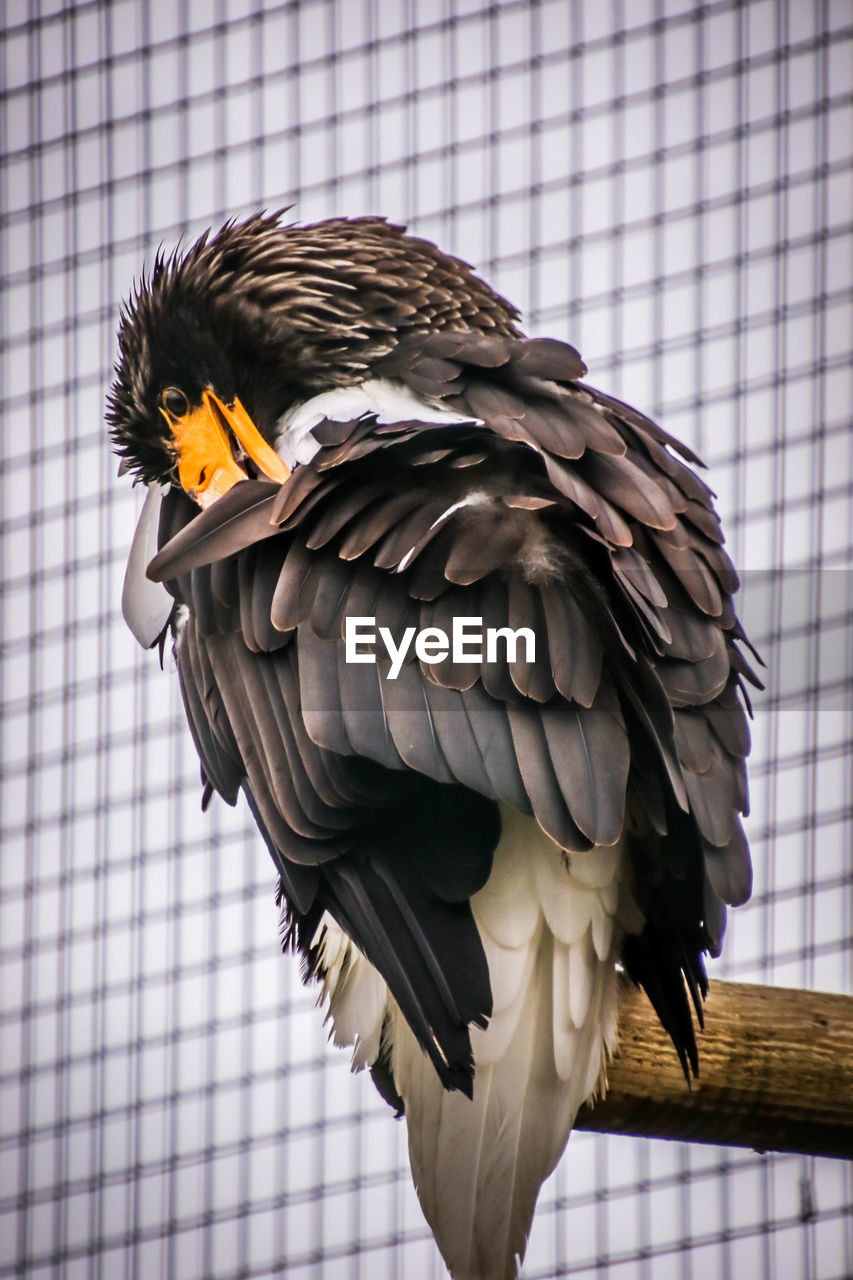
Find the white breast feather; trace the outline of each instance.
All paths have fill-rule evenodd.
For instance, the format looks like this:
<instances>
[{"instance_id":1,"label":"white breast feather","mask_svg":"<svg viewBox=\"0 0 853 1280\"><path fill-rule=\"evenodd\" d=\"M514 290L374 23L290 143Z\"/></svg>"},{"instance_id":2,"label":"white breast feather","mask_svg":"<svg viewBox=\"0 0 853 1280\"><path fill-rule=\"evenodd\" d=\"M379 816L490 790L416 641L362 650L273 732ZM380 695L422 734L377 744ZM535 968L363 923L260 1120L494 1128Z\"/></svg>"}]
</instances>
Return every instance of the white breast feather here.
<instances>
[{"instance_id":1,"label":"white breast feather","mask_svg":"<svg viewBox=\"0 0 853 1280\"><path fill-rule=\"evenodd\" d=\"M487 1029L470 1029L475 1062L474 1100L446 1091L375 970L327 915L320 924L327 970L323 991L336 1043L356 1044L353 1069L373 1061L386 1009L392 1016L392 1067L396 1085L405 1102L412 1173L423 1209L454 1280L513 1280L524 1252L540 1186L559 1160L580 1105L606 1086L606 1061L616 1042L618 991L616 962L623 933L643 927L626 878L626 861L620 845L567 855L528 817L501 805L502 831L489 881L471 902L489 966L495 1008Z\"/></svg>"}]
</instances>

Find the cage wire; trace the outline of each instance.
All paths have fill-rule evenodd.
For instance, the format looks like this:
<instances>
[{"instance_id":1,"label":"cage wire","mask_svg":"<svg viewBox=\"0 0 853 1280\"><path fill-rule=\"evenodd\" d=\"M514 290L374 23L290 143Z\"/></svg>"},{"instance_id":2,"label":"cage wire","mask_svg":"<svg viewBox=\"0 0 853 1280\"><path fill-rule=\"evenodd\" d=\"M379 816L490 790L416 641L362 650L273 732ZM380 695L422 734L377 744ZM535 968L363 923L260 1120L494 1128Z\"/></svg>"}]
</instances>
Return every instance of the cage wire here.
<instances>
[{"instance_id":1,"label":"cage wire","mask_svg":"<svg viewBox=\"0 0 853 1280\"><path fill-rule=\"evenodd\" d=\"M294 960L279 955L272 865L242 805L200 813L198 769L171 665L137 649L119 614L122 573L141 495L117 481L102 420L120 300L152 254L243 212L291 206L295 219L382 212L470 261L523 310L529 333L570 339L590 365L590 380L650 413L704 456L744 584L743 614L768 664L767 692L756 699L749 827L756 870L754 900L731 917L726 949L710 975L850 992L853 453L850 430L853 233L853 9L847 0L544 0L528 3L469 0L151 0L4 0L3 11L2 354L2 852L0 856L0 1277L288 1277L354 1280L444 1275L410 1183L403 1128L344 1054L333 1050ZM853 1273L852 1176L844 1162L579 1133L541 1195L524 1276L843 1278Z\"/></svg>"}]
</instances>

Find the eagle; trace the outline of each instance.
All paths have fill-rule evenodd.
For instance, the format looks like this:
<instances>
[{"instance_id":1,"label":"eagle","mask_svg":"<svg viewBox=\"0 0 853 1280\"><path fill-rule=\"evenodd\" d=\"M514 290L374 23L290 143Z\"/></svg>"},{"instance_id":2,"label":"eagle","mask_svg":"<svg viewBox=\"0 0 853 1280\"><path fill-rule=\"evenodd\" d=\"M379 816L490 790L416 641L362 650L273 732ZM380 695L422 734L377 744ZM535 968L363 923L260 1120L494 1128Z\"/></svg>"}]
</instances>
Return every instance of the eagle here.
<instances>
[{"instance_id":1,"label":"eagle","mask_svg":"<svg viewBox=\"0 0 853 1280\"><path fill-rule=\"evenodd\" d=\"M201 763L204 808L214 792L233 806L242 792L276 867L284 944L301 956L304 981L318 984L335 1044L351 1047L353 1069L368 1068L383 1098L406 1119L412 1173L420 1202L450 1273L457 1280L505 1280L518 1274L542 1182L560 1160L579 1106L602 1092L617 1039L620 983L628 979L644 988L689 1078L699 1072L695 1028L708 987L702 955L719 955L727 909L750 896L752 867L740 815L747 814L748 683L760 686L732 600L739 584L697 456L642 413L587 384L580 354L564 341L524 336L518 311L461 261L379 217L337 218L301 226L265 212L206 233L186 252L160 253L123 306L107 418L121 470L148 486L126 573L122 611L144 647L172 641L187 720Z\"/></svg>"}]
</instances>

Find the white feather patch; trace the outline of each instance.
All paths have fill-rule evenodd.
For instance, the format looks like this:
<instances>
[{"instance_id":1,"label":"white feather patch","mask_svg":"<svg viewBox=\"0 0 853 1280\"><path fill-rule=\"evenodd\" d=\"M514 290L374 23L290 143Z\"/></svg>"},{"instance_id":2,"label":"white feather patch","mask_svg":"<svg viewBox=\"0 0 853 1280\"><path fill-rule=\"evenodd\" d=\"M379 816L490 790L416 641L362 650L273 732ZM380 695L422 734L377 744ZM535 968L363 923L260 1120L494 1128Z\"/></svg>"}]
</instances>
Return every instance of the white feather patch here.
<instances>
[{"instance_id":1,"label":"white feather patch","mask_svg":"<svg viewBox=\"0 0 853 1280\"><path fill-rule=\"evenodd\" d=\"M539 895L534 872L535 861L531 858L519 861L512 876L492 874L486 884L476 897L478 923L482 921L491 936L503 946L513 948L521 946L532 938L539 919ZM525 840L531 821L513 808L501 807L502 837L499 848L512 842ZM536 831L546 838L539 828L534 824Z\"/></svg>"},{"instance_id":2,"label":"white feather patch","mask_svg":"<svg viewBox=\"0 0 853 1280\"><path fill-rule=\"evenodd\" d=\"M501 806L502 832L487 885L471 901L489 965L495 1011L486 1030L472 1028L475 1074L473 1101L446 1091L399 1013L394 1014L392 1060L395 1082L405 1102L412 1167L424 1211L454 1280L513 1280L523 1256L540 1186L560 1157L579 1106L605 1084L606 1061L615 1044L618 991L616 964L622 933L613 920L631 891L623 874L623 851L619 845L567 856L530 818ZM637 918L636 906L624 908L627 918Z\"/></svg>"},{"instance_id":3,"label":"white feather patch","mask_svg":"<svg viewBox=\"0 0 853 1280\"><path fill-rule=\"evenodd\" d=\"M486 946L493 992L496 998L496 1006L486 1028L471 1027L472 1049L477 1071L483 1066L500 1062L507 1052L516 1033L529 997L533 969L538 950L535 944L518 947L513 953L494 944ZM512 980L508 991L502 990L500 984L508 976ZM512 965L506 963L511 954Z\"/></svg>"},{"instance_id":4,"label":"white feather patch","mask_svg":"<svg viewBox=\"0 0 853 1280\"><path fill-rule=\"evenodd\" d=\"M533 846L537 853L534 863L535 874L538 891L538 905L543 912L550 930L562 943L571 944L577 942L589 928L596 897L594 892L571 875L569 859L560 851L555 855L555 846L541 830L537 828L538 835ZM572 892L566 892L567 883L572 885Z\"/></svg>"},{"instance_id":5,"label":"white feather patch","mask_svg":"<svg viewBox=\"0 0 853 1280\"><path fill-rule=\"evenodd\" d=\"M601 889L617 882L617 871L622 855L621 847L617 844L613 846L598 846L586 852L574 852L567 856L569 860L572 879L589 888Z\"/></svg>"},{"instance_id":6,"label":"white feather patch","mask_svg":"<svg viewBox=\"0 0 853 1280\"><path fill-rule=\"evenodd\" d=\"M159 484L150 484L139 517L129 553L122 591L121 606L125 622L141 646L147 649L155 644L167 623L175 602L162 583L154 583L146 577L146 568L158 551L158 532L163 489Z\"/></svg>"},{"instance_id":7,"label":"white feather patch","mask_svg":"<svg viewBox=\"0 0 853 1280\"><path fill-rule=\"evenodd\" d=\"M375 414L379 424L415 421L434 423L469 423L477 420L456 414L440 401L416 395L401 382L376 377L350 387L336 388L319 394L291 409L279 420L276 441L278 454L291 470L296 464L309 462L320 446L311 433L323 419L344 422Z\"/></svg>"},{"instance_id":8,"label":"white feather patch","mask_svg":"<svg viewBox=\"0 0 853 1280\"><path fill-rule=\"evenodd\" d=\"M496 1014L513 1007L520 992L529 980L528 967L528 959L534 948L530 945L521 944L514 947L506 947L497 942L489 933L480 916L478 926L484 945L488 951L490 979L493 993L493 1008L492 1023Z\"/></svg>"},{"instance_id":9,"label":"white feather patch","mask_svg":"<svg viewBox=\"0 0 853 1280\"><path fill-rule=\"evenodd\" d=\"M454 1280L514 1280L525 1249L540 1187L561 1156L580 1105L606 1085L606 1062L615 1045L618 997L617 961L624 923L641 928L620 845L567 856L532 819L501 805L502 831L488 883L471 901L489 966L495 1011L486 1029L470 1029L475 1065L473 1100L445 1089L376 971L327 915L316 933L327 972L323 991L336 1043L356 1044L353 1067L368 1064L378 1051L384 1015L391 1014L393 1075L405 1105L412 1172L422 1207Z\"/></svg>"},{"instance_id":10,"label":"white feather patch","mask_svg":"<svg viewBox=\"0 0 853 1280\"><path fill-rule=\"evenodd\" d=\"M594 904L591 925L592 942L594 947L595 953L599 960L606 961L611 951L613 932L613 913L607 913L603 896L599 893Z\"/></svg>"},{"instance_id":11,"label":"white feather patch","mask_svg":"<svg viewBox=\"0 0 853 1280\"><path fill-rule=\"evenodd\" d=\"M330 1038L338 1047L353 1046L352 1070L359 1070L374 1062L379 1052L381 1032L388 1001L387 985L375 968L328 913L323 914L311 944L317 947L323 974L321 994L318 1003L327 1004L326 1022L332 1024Z\"/></svg>"}]
</instances>

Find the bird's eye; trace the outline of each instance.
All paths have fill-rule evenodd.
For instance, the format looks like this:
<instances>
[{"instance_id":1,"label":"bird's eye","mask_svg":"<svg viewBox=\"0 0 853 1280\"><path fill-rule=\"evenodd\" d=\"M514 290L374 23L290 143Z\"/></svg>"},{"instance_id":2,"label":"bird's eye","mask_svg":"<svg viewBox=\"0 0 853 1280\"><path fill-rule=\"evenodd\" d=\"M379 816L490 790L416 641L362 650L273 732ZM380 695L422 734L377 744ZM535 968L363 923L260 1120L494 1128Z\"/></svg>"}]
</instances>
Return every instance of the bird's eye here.
<instances>
[{"instance_id":1,"label":"bird's eye","mask_svg":"<svg viewBox=\"0 0 853 1280\"><path fill-rule=\"evenodd\" d=\"M188 399L184 392L174 387L168 387L162 393L160 399L162 405L170 415L176 418L183 418L189 411L189 404Z\"/></svg>"}]
</instances>

